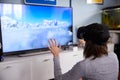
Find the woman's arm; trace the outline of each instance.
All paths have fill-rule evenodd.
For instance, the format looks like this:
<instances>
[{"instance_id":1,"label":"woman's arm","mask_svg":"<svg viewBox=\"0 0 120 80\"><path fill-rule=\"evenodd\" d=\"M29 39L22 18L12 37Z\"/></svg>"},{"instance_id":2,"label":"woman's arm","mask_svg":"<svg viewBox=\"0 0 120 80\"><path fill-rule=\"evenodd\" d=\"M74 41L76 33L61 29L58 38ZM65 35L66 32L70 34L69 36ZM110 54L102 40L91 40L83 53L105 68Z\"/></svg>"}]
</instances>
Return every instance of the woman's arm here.
<instances>
[{"instance_id":1,"label":"woman's arm","mask_svg":"<svg viewBox=\"0 0 120 80\"><path fill-rule=\"evenodd\" d=\"M49 39L49 46L48 46L52 53L54 57L53 59L54 63L54 70L55 80L80 80L78 79L82 80L80 79L84 74L84 69L81 69L85 67L83 66L84 64L82 62L78 63L70 70L66 73L64 74L61 73L61 71L59 59L59 55L61 47L59 44L57 47L56 42L56 40L55 39L51 39L50 41Z\"/></svg>"},{"instance_id":2,"label":"woman's arm","mask_svg":"<svg viewBox=\"0 0 120 80\"><path fill-rule=\"evenodd\" d=\"M55 80L82 80L82 78L85 74L84 70L85 68L83 63L81 62L78 63L73 66L71 70L70 70L66 73L62 74L60 66L59 57L54 57L53 61L54 59L54 72ZM66 62L66 64L67 64L67 63Z\"/></svg>"}]
</instances>

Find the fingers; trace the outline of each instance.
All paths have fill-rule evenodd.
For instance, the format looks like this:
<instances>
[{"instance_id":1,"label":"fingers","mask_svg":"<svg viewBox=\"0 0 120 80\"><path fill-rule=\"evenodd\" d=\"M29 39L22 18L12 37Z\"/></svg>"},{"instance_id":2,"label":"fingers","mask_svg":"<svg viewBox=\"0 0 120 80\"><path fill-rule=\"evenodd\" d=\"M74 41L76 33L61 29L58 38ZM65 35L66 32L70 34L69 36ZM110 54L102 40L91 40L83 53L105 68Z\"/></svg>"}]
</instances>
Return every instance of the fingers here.
<instances>
[{"instance_id":1,"label":"fingers","mask_svg":"<svg viewBox=\"0 0 120 80\"><path fill-rule=\"evenodd\" d=\"M50 46L53 47L57 46L56 45L56 40L54 39L49 39L48 41Z\"/></svg>"},{"instance_id":2,"label":"fingers","mask_svg":"<svg viewBox=\"0 0 120 80\"><path fill-rule=\"evenodd\" d=\"M57 40L53 39L54 46L56 46L56 41Z\"/></svg>"},{"instance_id":3,"label":"fingers","mask_svg":"<svg viewBox=\"0 0 120 80\"><path fill-rule=\"evenodd\" d=\"M58 44L58 47L61 48L61 46L62 45Z\"/></svg>"},{"instance_id":4,"label":"fingers","mask_svg":"<svg viewBox=\"0 0 120 80\"><path fill-rule=\"evenodd\" d=\"M55 39L49 39L48 41L49 43L48 48L49 48L51 52L55 57L59 55L60 50L61 46L60 43L57 47L57 43Z\"/></svg>"},{"instance_id":5,"label":"fingers","mask_svg":"<svg viewBox=\"0 0 120 80\"><path fill-rule=\"evenodd\" d=\"M48 47L50 49L54 47L56 47L61 48L61 45L59 43L57 46L57 43L55 39L49 39L48 42L49 42Z\"/></svg>"},{"instance_id":6,"label":"fingers","mask_svg":"<svg viewBox=\"0 0 120 80\"><path fill-rule=\"evenodd\" d=\"M48 40L49 44L49 48L52 44L51 39Z\"/></svg>"},{"instance_id":7,"label":"fingers","mask_svg":"<svg viewBox=\"0 0 120 80\"><path fill-rule=\"evenodd\" d=\"M48 44L48 48L51 50L50 44L49 46Z\"/></svg>"}]
</instances>

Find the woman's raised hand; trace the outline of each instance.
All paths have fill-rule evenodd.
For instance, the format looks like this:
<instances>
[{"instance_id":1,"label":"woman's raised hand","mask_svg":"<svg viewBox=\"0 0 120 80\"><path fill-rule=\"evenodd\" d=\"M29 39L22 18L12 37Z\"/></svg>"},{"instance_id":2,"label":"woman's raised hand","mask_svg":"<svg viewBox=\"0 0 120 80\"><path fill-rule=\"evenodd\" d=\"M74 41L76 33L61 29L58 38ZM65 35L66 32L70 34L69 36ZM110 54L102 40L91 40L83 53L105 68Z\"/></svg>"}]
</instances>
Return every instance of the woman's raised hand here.
<instances>
[{"instance_id":1,"label":"woman's raised hand","mask_svg":"<svg viewBox=\"0 0 120 80\"><path fill-rule=\"evenodd\" d=\"M48 47L52 53L54 57L60 56L59 55L61 49L61 46L59 44L58 46L55 39L49 39L48 41L49 43Z\"/></svg>"}]
</instances>

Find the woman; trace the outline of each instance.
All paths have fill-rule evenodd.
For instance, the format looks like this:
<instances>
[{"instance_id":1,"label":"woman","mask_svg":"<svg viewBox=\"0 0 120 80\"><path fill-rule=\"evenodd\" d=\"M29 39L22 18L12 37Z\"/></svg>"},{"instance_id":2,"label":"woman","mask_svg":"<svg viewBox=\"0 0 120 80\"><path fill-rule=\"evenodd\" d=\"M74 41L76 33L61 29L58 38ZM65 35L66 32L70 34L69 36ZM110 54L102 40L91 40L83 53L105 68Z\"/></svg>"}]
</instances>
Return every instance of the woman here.
<instances>
[{"instance_id":1,"label":"woman","mask_svg":"<svg viewBox=\"0 0 120 80\"><path fill-rule=\"evenodd\" d=\"M59 57L60 49L61 49L60 45L56 45L56 41L54 39L50 40L49 41L49 48L51 51L54 57L54 70L55 80L78 80L82 78L84 80L118 80L118 74L119 66L117 57L114 52L108 52L107 46L107 42L110 36L108 29L105 25L100 24L96 23L94 23L84 27L84 31L82 31L83 35L83 37L86 43L85 44L84 51L83 53L85 58L84 60L79 62L70 70L67 73L63 74L62 75L59 61ZM81 35L81 32L80 33Z\"/></svg>"}]
</instances>

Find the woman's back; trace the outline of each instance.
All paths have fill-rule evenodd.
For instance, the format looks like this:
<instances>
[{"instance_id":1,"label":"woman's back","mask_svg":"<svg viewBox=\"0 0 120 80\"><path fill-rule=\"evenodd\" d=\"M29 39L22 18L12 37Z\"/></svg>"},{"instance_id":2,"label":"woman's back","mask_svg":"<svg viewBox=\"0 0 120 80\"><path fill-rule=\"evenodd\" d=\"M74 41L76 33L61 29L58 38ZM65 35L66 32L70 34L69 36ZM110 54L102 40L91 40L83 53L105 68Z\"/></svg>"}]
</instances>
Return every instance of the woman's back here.
<instances>
[{"instance_id":1,"label":"woman's back","mask_svg":"<svg viewBox=\"0 0 120 80\"><path fill-rule=\"evenodd\" d=\"M118 80L117 76L118 78L118 70L119 70L118 66L119 68L118 61L117 57L115 53L112 52L107 55L109 56L102 56L101 58L97 58L93 60L90 59L92 58L89 58L83 61L85 63L84 68L85 66L85 78L84 76L85 80Z\"/></svg>"}]
</instances>

